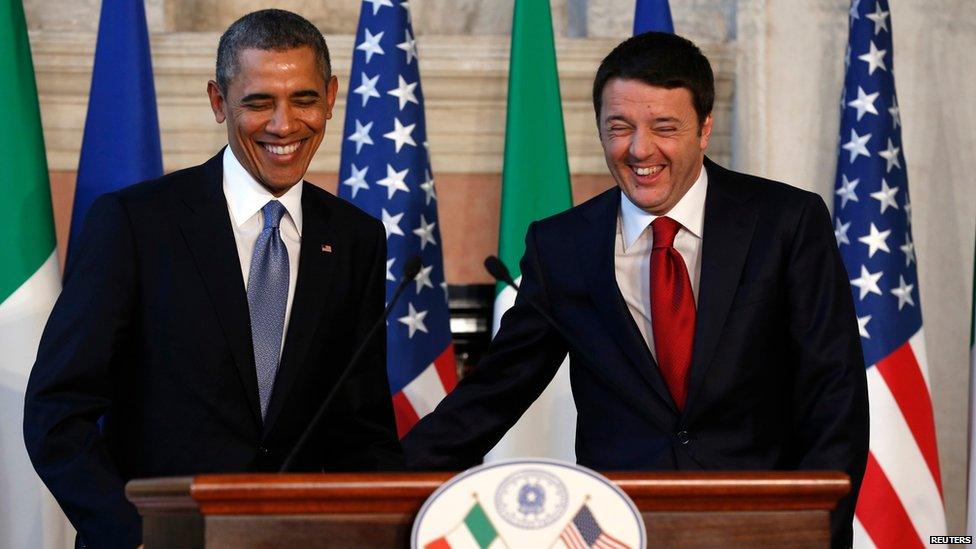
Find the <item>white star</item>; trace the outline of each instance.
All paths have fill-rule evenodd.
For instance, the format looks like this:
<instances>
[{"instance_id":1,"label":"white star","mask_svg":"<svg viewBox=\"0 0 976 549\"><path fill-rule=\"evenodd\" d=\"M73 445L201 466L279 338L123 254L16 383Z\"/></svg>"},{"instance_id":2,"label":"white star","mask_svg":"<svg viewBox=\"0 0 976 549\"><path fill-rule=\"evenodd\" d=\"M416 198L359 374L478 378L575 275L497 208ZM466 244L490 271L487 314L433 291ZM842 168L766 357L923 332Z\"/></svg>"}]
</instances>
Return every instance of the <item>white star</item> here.
<instances>
[{"instance_id":1,"label":"white star","mask_svg":"<svg viewBox=\"0 0 976 549\"><path fill-rule=\"evenodd\" d=\"M347 139L356 143L356 152L359 153L363 145L366 144L370 145L374 144L369 134L373 124L372 120L364 126L358 119L355 122L356 129L354 133L347 138Z\"/></svg>"},{"instance_id":2,"label":"white star","mask_svg":"<svg viewBox=\"0 0 976 549\"><path fill-rule=\"evenodd\" d=\"M838 243L838 246L845 244L850 244L850 241L847 235L851 222L846 223L842 224L840 219L835 219L835 237Z\"/></svg>"},{"instance_id":3,"label":"white star","mask_svg":"<svg viewBox=\"0 0 976 549\"><path fill-rule=\"evenodd\" d=\"M893 129L897 129L900 125L900 111L899 107L897 103L897 97L893 95L892 98L892 106L888 108L888 111L892 117Z\"/></svg>"},{"instance_id":4,"label":"white star","mask_svg":"<svg viewBox=\"0 0 976 549\"><path fill-rule=\"evenodd\" d=\"M401 148L405 143L416 147L416 144L411 134L416 125L415 123L404 127L398 118L394 118L395 126L394 130L385 134L384 137L393 140L395 144L395 150L398 154Z\"/></svg>"},{"instance_id":5,"label":"white star","mask_svg":"<svg viewBox=\"0 0 976 549\"><path fill-rule=\"evenodd\" d=\"M430 174L429 170L425 170L425 181L419 185L421 189L425 192L425 205L429 205L429 204L432 199L436 200L436 194L434 185L434 181Z\"/></svg>"},{"instance_id":6,"label":"white star","mask_svg":"<svg viewBox=\"0 0 976 549\"><path fill-rule=\"evenodd\" d=\"M364 29L365 33L364 41L355 47L357 49L365 52L367 65L369 62L373 54L385 54L384 50L380 47L379 43L385 33L380 31L377 35L373 35L369 29Z\"/></svg>"},{"instance_id":7,"label":"white star","mask_svg":"<svg viewBox=\"0 0 976 549\"><path fill-rule=\"evenodd\" d=\"M386 280L395 282L396 280L391 271L391 268L396 259L397 258L392 258L387 261L386 268Z\"/></svg>"},{"instance_id":8,"label":"white star","mask_svg":"<svg viewBox=\"0 0 976 549\"><path fill-rule=\"evenodd\" d=\"M366 106L367 103L370 97L375 97L379 99L380 95L376 89L376 85L380 76L379 74L370 79L365 72L361 72L361 84L352 92L362 95L362 106Z\"/></svg>"},{"instance_id":9,"label":"white star","mask_svg":"<svg viewBox=\"0 0 976 549\"><path fill-rule=\"evenodd\" d=\"M445 302L449 302L449 292L448 285L446 281L440 283L440 285L444 293L445 301Z\"/></svg>"},{"instance_id":10,"label":"white star","mask_svg":"<svg viewBox=\"0 0 976 549\"><path fill-rule=\"evenodd\" d=\"M880 201L880 213L883 214L889 206L895 209L899 209L895 197L895 196L899 189L898 187L888 187L888 186L884 178L882 178L881 185L881 190L870 194L870 196Z\"/></svg>"},{"instance_id":11,"label":"white star","mask_svg":"<svg viewBox=\"0 0 976 549\"><path fill-rule=\"evenodd\" d=\"M364 3L371 3L373 10L373 15L376 15L380 7L385 6L389 7L393 7L393 6L390 0L364 0Z\"/></svg>"},{"instance_id":12,"label":"white star","mask_svg":"<svg viewBox=\"0 0 976 549\"><path fill-rule=\"evenodd\" d=\"M859 122L865 113L869 113L877 115L878 113L874 105L874 101L878 98L880 92L876 92L872 94L866 94L862 88L859 85L857 90L858 98L849 102L848 106L856 108L857 112L857 119Z\"/></svg>"},{"instance_id":13,"label":"white star","mask_svg":"<svg viewBox=\"0 0 976 549\"><path fill-rule=\"evenodd\" d=\"M867 330L866 326L872 320L872 315L867 315L863 317L857 317L858 328L860 336L870 340L870 336Z\"/></svg>"},{"instance_id":14,"label":"white star","mask_svg":"<svg viewBox=\"0 0 976 549\"><path fill-rule=\"evenodd\" d=\"M890 293L898 298L898 309L901 310L906 303L912 306L915 306L912 295L912 291L915 285L906 283L903 276L899 274L899 280L900 282L899 287L890 289Z\"/></svg>"},{"instance_id":15,"label":"white star","mask_svg":"<svg viewBox=\"0 0 976 549\"><path fill-rule=\"evenodd\" d=\"M406 62L408 66L417 56L416 41L411 35L408 28L405 32L405 38L404 42L397 44L396 48L403 50L406 55Z\"/></svg>"},{"instance_id":16,"label":"white star","mask_svg":"<svg viewBox=\"0 0 976 549\"><path fill-rule=\"evenodd\" d=\"M387 93L392 96L397 97L399 101L399 108L401 111L408 102L419 104L414 92L414 90L418 83L416 82L408 84L403 77L398 75L398 87L390 90Z\"/></svg>"},{"instance_id":17,"label":"white star","mask_svg":"<svg viewBox=\"0 0 976 549\"><path fill-rule=\"evenodd\" d=\"M851 280L851 284L859 288L860 292L859 299L863 300L868 293L873 293L879 295L883 295L877 283L879 279L883 276L883 270L876 273L870 273L863 264L861 267L861 274L859 278Z\"/></svg>"},{"instance_id":18,"label":"white star","mask_svg":"<svg viewBox=\"0 0 976 549\"><path fill-rule=\"evenodd\" d=\"M402 230L400 229L399 224L404 214L402 213L392 216L391 216L384 207L381 212L382 216L382 222L385 227L387 235L387 239L392 235L405 236Z\"/></svg>"},{"instance_id":19,"label":"white star","mask_svg":"<svg viewBox=\"0 0 976 549\"><path fill-rule=\"evenodd\" d=\"M905 196L905 202L903 207L906 215L907 222L909 225L911 224L912 206L910 202L910 198L907 193Z\"/></svg>"},{"instance_id":20,"label":"white star","mask_svg":"<svg viewBox=\"0 0 976 549\"><path fill-rule=\"evenodd\" d=\"M350 177L343 181L343 184L351 187L352 198L355 198L357 193L361 189L369 189L369 186L365 180L365 176L369 168L369 166L364 167L361 171L355 164L352 164L352 174Z\"/></svg>"},{"instance_id":21,"label":"white star","mask_svg":"<svg viewBox=\"0 0 976 549\"><path fill-rule=\"evenodd\" d=\"M869 234L858 238L858 241L866 244L869 248L868 254L870 258L879 250L889 253L891 252L886 242L887 237L891 234L891 230L879 231L875 225L871 222L869 230Z\"/></svg>"},{"instance_id":22,"label":"white star","mask_svg":"<svg viewBox=\"0 0 976 549\"><path fill-rule=\"evenodd\" d=\"M421 331L425 333L429 333L423 321L428 311L416 311L411 302L408 305L408 315L398 319L400 322L408 326L409 330L408 339L412 338L416 331Z\"/></svg>"},{"instance_id":23,"label":"white star","mask_svg":"<svg viewBox=\"0 0 976 549\"><path fill-rule=\"evenodd\" d=\"M387 176L384 178L376 182L379 185L387 188L388 196L388 200L393 198L393 197L398 190L410 193L410 190L404 180L409 171L409 168L397 172L390 164L387 164Z\"/></svg>"},{"instance_id":24,"label":"white star","mask_svg":"<svg viewBox=\"0 0 976 549\"><path fill-rule=\"evenodd\" d=\"M866 146L866 144L872 136L870 133L863 136L858 136L856 132L852 127L851 132L851 140L848 142L842 145L842 149L848 150L850 153L849 163L853 163L860 154L869 158L870 154Z\"/></svg>"},{"instance_id":25,"label":"white star","mask_svg":"<svg viewBox=\"0 0 976 549\"><path fill-rule=\"evenodd\" d=\"M404 8L408 16L408 20L410 19L411 15L411 9L407 0L403 0L400 4L401 7Z\"/></svg>"},{"instance_id":26,"label":"white star","mask_svg":"<svg viewBox=\"0 0 976 549\"><path fill-rule=\"evenodd\" d=\"M849 43L846 48L845 55L845 68L849 67L850 65L851 53L851 47ZM846 92L846 88L844 88L843 92Z\"/></svg>"},{"instance_id":27,"label":"white star","mask_svg":"<svg viewBox=\"0 0 976 549\"><path fill-rule=\"evenodd\" d=\"M868 67L869 75L872 75L874 71L879 68L883 70L887 70L884 60L884 56L888 50L878 50L872 40L869 44L869 52L858 56L859 59L868 63Z\"/></svg>"},{"instance_id":28,"label":"white star","mask_svg":"<svg viewBox=\"0 0 976 549\"><path fill-rule=\"evenodd\" d=\"M428 287L433 288L433 285L430 279L430 275L434 266L428 266L422 268L418 273L415 279L416 285L416 293L419 294L423 287Z\"/></svg>"},{"instance_id":29,"label":"white star","mask_svg":"<svg viewBox=\"0 0 976 549\"><path fill-rule=\"evenodd\" d=\"M849 11L850 17L852 20L860 18L858 12L859 8L860 0L853 0L852 4Z\"/></svg>"},{"instance_id":30,"label":"white star","mask_svg":"<svg viewBox=\"0 0 976 549\"><path fill-rule=\"evenodd\" d=\"M877 154L886 160L886 173L890 172L893 166L901 169L899 158L900 147L894 147L890 138L887 139L887 149L879 151Z\"/></svg>"},{"instance_id":31,"label":"white star","mask_svg":"<svg viewBox=\"0 0 976 549\"><path fill-rule=\"evenodd\" d=\"M915 257L914 244L911 239L910 234L906 232L905 239L905 244L899 247L901 251L905 254L906 258L906 268L916 259Z\"/></svg>"},{"instance_id":32,"label":"white star","mask_svg":"<svg viewBox=\"0 0 976 549\"><path fill-rule=\"evenodd\" d=\"M877 35L882 30L888 31L887 23L887 19L889 15L889 12L883 11L879 3L877 3L875 12L866 14L867 18L875 23L874 34Z\"/></svg>"},{"instance_id":33,"label":"white star","mask_svg":"<svg viewBox=\"0 0 976 549\"><path fill-rule=\"evenodd\" d=\"M841 210L845 207L848 201L858 202L859 200L855 190L856 187L859 183L859 179L855 179L851 181L847 179L846 175L842 174L842 182L840 187L834 192L842 199Z\"/></svg>"},{"instance_id":34,"label":"white star","mask_svg":"<svg viewBox=\"0 0 976 549\"><path fill-rule=\"evenodd\" d=\"M421 250L423 250L428 242L436 247L437 244L434 238L433 234L436 223L427 223L424 215L422 213L420 225L417 229L413 230L413 233L417 235L420 239Z\"/></svg>"}]
</instances>

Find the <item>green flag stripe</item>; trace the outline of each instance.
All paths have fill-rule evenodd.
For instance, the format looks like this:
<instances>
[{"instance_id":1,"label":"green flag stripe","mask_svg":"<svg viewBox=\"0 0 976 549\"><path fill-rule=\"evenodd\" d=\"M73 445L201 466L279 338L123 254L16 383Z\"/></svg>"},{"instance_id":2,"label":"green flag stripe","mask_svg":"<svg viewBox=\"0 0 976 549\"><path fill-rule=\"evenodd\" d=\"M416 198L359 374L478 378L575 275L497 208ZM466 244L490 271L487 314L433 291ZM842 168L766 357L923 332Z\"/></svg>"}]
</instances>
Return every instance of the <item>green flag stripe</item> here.
<instances>
[{"instance_id":1,"label":"green flag stripe","mask_svg":"<svg viewBox=\"0 0 976 549\"><path fill-rule=\"evenodd\" d=\"M464 519L464 523L481 548L486 549L498 536L497 532L479 503L475 504Z\"/></svg>"},{"instance_id":2,"label":"green flag stripe","mask_svg":"<svg viewBox=\"0 0 976 549\"><path fill-rule=\"evenodd\" d=\"M572 207L571 191L555 51L549 2L533 0L516 0L514 8L508 94L506 131L499 238L499 256L510 269L514 278L520 276L518 263L524 252L524 239L527 227L532 222Z\"/></svg>"},{"instance_id":3,"label":"green flag stripe","mask_svg":"<svg viewBox=\"0 0 976 549\"><path fill-rule=\"evenodd\" d=\"M5 106L7 131L0 132L0 163L3 167L4 175L0 180L0 194L4 199L0 206L0 304L4 301L32 275L51 254L55 246L50 192L35 80L22 2L14 0L0 10L0 74L5 74L5 85L0 86L0 104Z\"/></svg>"}]
</instances>

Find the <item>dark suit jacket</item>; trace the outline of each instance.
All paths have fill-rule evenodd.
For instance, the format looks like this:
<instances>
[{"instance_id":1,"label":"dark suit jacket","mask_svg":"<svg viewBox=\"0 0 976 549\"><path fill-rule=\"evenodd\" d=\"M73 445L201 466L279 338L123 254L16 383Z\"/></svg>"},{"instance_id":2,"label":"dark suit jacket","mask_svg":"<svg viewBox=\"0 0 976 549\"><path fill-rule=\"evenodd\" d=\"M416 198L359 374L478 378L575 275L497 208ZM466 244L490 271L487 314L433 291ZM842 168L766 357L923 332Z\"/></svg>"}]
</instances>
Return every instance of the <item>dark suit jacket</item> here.
<instances>
[{"instance_id":1,"label":"dark suit jacket","mask_svg":"<svg viewBox=\"0 0 976 549\"><path fill-rule=\"evenodd\" d=\"M24 429L28 451L36 469L79 532L81 539L91 547L135 547L141 540L141 520L123 493L124 482L133 478L204 473L277 470L372 324L382 315L385 292L385 232L380 223L349 204L308 183L303 183L303 230L296 288L283 353L266 420L261 420L246 293L222 185L222 154L207 163L105 195L95 202L66 269L63 290L45 328L27 390ZM322 470L396 469L402 467L385 367L385 339L381 330L372 340L368 351L340 390L321 428L298 462L301 469ZM331 253L322 252L322 244L331 244Z\"/></svg>"},{"instance_id":2,"label":"dark suit jacket","mask_svg":"<svg viewBox=\"0 0 976 549\"><path fill-rule=\"evenodd\" d=\"M458 469L478 463L553 378L564 355L570 352L572 389L577 408L576 453L579 463L600 470L839 470L851 475L856 495L866 462L868 437L866 380L848 276L838 253L827 209L819 196L782 184L725 170L706 159L708 177L696 328L686 407L679 413L617 286L614 268L614 241L620 198L620 189L612 189L573 209L531 225L527 233L520 296L506 314L486 360L402 440L409 465L420 469ZM844 500L834 525L841 545L849 537L855 495ZM568 338L552 328L526 301L529 296L561 324Z\"/></svg>"}]
</instances>

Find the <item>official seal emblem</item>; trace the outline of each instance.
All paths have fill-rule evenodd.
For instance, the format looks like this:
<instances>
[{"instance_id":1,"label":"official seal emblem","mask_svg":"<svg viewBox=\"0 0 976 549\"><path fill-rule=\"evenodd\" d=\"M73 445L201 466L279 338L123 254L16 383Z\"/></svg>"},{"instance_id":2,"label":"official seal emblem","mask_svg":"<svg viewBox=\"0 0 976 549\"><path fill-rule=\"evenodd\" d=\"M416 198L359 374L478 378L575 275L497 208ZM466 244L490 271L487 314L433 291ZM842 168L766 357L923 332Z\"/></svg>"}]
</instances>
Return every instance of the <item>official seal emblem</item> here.
<instances>
[{"instance_id":1,"label":"official seal emblem","mask_svg":"<svg viewBox=\"0 0 976 549\"><path fill-rule=\"evenodd\" d=\"M568 493L565 484L553 474L537 469L530 469L512 474L502 481L495 493L495 506L500 516L508 523L525 529L536 529L548 527L565 514L568 503Z\"/></svg>"}]
</instances>

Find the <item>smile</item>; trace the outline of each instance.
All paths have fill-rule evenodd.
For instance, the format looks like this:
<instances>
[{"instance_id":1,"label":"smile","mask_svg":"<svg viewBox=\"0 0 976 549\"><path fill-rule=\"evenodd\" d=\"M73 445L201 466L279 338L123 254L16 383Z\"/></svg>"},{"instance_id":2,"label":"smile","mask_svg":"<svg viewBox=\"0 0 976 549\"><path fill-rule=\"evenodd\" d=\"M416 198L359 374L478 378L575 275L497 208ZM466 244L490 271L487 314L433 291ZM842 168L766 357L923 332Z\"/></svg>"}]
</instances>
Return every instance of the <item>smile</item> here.
<instances>
[{"instance_id":1,"label":"smile","mask_svg":"<svg viewBox=\"0 0 976 549\"><path fill-rule=\"evenodd\" d=\"M287 155L293 153L298 150L301 144L301 141L286 145L277 145L263 144L263 147L268 151L276 155Z\"/></svg>"},{"instance_id":2,"label":"smile","mask_svg":"<svg viewBox=\"0 0 976 549\"><path fill-rule=\"evenodd\" d=\"M657 165L655 166L645 167L631 166L632 170L639 176L647 176L655 174L663 170L664 166Z\"/></svg>"}]
</instances>

